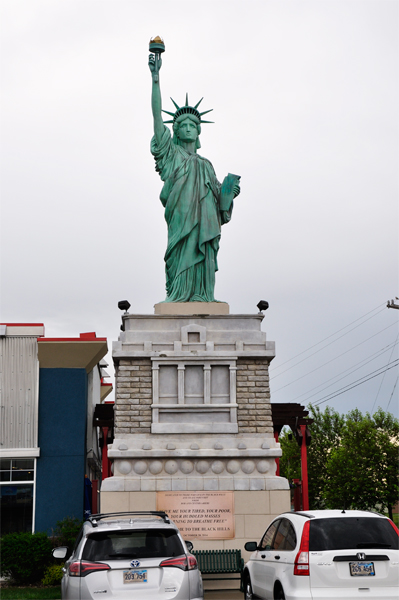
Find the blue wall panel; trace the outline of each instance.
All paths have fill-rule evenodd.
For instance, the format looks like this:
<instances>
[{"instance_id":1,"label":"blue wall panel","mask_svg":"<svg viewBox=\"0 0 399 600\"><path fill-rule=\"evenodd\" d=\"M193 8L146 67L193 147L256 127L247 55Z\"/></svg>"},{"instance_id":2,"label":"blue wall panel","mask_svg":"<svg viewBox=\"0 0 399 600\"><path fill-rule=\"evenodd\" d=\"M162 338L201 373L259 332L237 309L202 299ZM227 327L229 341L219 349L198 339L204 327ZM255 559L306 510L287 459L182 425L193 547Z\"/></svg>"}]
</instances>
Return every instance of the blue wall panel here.
<instances>
[{"instance_id":1,"label":"blue wall panel","mask_svg":"<svg viewBox=\"0 0 399 600\"><path fill-rule=\"evenodd\" d=\"M85 369L40 369L39 382L39 438L40 456L37 461L35 531L45 531L50 534L58 521L66 517L83 518L84 484L86 449L87 389L87 375Z\"/></svg>"}]
</instances>

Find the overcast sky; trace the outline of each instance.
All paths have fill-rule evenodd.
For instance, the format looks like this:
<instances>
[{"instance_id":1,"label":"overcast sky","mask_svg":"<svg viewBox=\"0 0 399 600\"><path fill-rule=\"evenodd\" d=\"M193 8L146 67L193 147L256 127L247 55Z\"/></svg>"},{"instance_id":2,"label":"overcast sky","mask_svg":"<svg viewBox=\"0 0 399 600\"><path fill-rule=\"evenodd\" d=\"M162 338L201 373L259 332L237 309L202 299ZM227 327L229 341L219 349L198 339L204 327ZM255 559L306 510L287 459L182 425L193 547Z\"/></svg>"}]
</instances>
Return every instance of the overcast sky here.
<instances>
[{"instance_id":1,"label":"overcast sky","mask_svg":"<svg viewBox=\"0 0 399 600\"><path fill-rule=\"evenodd\" d=\"M166 45L161 76L164 109L173 110L170 95L179 105L188 91L191 104L203 97L202 110L215 109L208 117L216 123L202 126L200 154L211 160L220 181L228 172L241 174L241 195L237 198L231 222L223 227L215 296L230 304L231 313L256 313L260 298L271 303L261 327L276 344L277 355L271 366L272 402L322 402L343 413L358 406L364 413L381 407L398 415L397 352L399 311L386 308L386 302L398 295L398 1L394 0L199 0L195 2L175 0L1 0L2 46L2 213L1 322L45 322L47 337L77 336L88 330L107 337L110 350L121 326L117 301L128 298L133 313L153 314L153 305L165 298L164 255L168 235L159 196L161 184L148 148L152 134L151 77L147 66L149 37L161 34Z\"/></svg>"}]
</instances>

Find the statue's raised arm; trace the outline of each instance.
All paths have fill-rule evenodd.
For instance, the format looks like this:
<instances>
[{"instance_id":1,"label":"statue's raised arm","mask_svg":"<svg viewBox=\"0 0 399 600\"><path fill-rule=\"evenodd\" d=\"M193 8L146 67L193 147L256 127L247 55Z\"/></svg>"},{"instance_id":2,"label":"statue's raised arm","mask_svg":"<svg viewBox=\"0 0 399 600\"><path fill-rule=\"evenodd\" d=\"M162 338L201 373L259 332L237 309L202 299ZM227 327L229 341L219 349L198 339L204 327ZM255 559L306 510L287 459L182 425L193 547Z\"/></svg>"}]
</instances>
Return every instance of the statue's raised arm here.
<instances>
[{"instance_id":1,"label":"statue's raised arm","mask_svg":"<svg viewBox=\"0 0 399 600\"><path fill-rule=\"evenodd\" d=\"M162 118L162 103L159 76L159 72L162 65L162 60L159 52L149 55L149 68L152 75L152 110L154 121L154 134L157 142L160 142L164 130L164 126Z\"/></svg>"},{"instance_id":2,"label":"statue's raised arm","mask_svg":"<svg viewBox=\"0 0 399 600\"><path fill-rule=\"evenodd\" d=\"M185 104L180 106L173 101L176 109L173 113L162 109L159 76L161 61L160 55L165 49L163 41L158 37L150 41L150 50L149 67L152 74L152 110L154 121L154 136L151 142L151 150L156 162L156 169L164 183L160 196L161 201L165 209L165 217L168 227L168 245L165 256L167 302L214 302L215 273L218 269L217 258L221 233L221 226L230 220L233 208L233 199L240 193L239 176L229 174L221 185L209 160L197 154L200 144L199 139L202 123L210 123L202 118L208 111L201 112L197 109L203 99L190 107L187 94ZM162 112L167 113L172 118L164 122L162 118ZM171 123L173 135L164 123Z\"/></svg>"}]
</instances>

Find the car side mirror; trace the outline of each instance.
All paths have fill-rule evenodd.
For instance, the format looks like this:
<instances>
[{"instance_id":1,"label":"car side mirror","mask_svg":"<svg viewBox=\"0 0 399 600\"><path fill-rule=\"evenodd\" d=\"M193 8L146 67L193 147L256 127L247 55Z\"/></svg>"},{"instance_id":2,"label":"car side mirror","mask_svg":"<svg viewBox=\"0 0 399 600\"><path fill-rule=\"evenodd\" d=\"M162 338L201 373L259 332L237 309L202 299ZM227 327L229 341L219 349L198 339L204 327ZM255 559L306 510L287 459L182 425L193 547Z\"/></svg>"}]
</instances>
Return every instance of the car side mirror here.
<instances>
[{"instance_id":1,"label":"car side mirror","mask_svg":"<svg viewBox=\"0 0 399 600\"><path fill-rule=\"evenodd\" d=\"M55 548L52 553L54 558L64 559L66 556L68 551L68 547L64 546L56 548Z\"/></svg>"},{"instance_id":2,"label":"car side mirror","mask_svg":"<svg viewBox=\"0 0 399 600\"><path fill-rule=\"evenodd\" d=\"M246 542L244 546L245 550L249 552L253 552L257 550L258 549L258 545L257 542L251 541L250 542Z\"/></svg>"},{"instance_id":3,"label":"car side mirror","mask_svg":"<svg viewBox=\"0 0 399 600\"><path fill-rule=\"evenodd\" d=\"M191 553L194 547L193 543L190 541L185 541L185 543L189 552Z\"/></svg>"}]
</instances>

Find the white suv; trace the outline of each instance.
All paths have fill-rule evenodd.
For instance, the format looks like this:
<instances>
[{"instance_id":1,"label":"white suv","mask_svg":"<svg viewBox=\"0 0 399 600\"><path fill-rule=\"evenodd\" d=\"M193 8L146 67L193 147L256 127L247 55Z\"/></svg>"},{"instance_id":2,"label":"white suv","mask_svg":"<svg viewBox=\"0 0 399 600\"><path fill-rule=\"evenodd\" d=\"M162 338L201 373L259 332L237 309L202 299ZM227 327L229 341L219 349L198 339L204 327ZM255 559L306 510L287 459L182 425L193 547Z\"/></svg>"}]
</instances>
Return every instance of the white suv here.
<instances>
[{"instance_id":1,"label":"white suv","mask_svg":"<svg viewBox=\"0 0 399 600\"><path fill-rule=\"evenodd\" d=\"M75 544L72 554L65 564L61 587L63 600L95 600L111 598L115 600L155 600L161 598L171 600L203 600L203 592L202 581L195 557L190 553L193 545L189 542L184 542L176 526L164 512L133 512L94 515L85 522ZM65 546L52 551L56 558L65 558L68 550Z\"/></svg>"},{"instance_id":2,"label":"white suv","mask_svg":"<svg viewBox=\"0 0 399 600\"><path fill-rule=\"evenodd\" d=\"M315 510L316 511L283 513L271 523L260 542L246 542L245 549L253 553L244 568L243 579L246 599L285 600L309 599L316 600L399 600L399 530L391 520L379 514L361 511Z\"/></svg>"}]
</instances>

